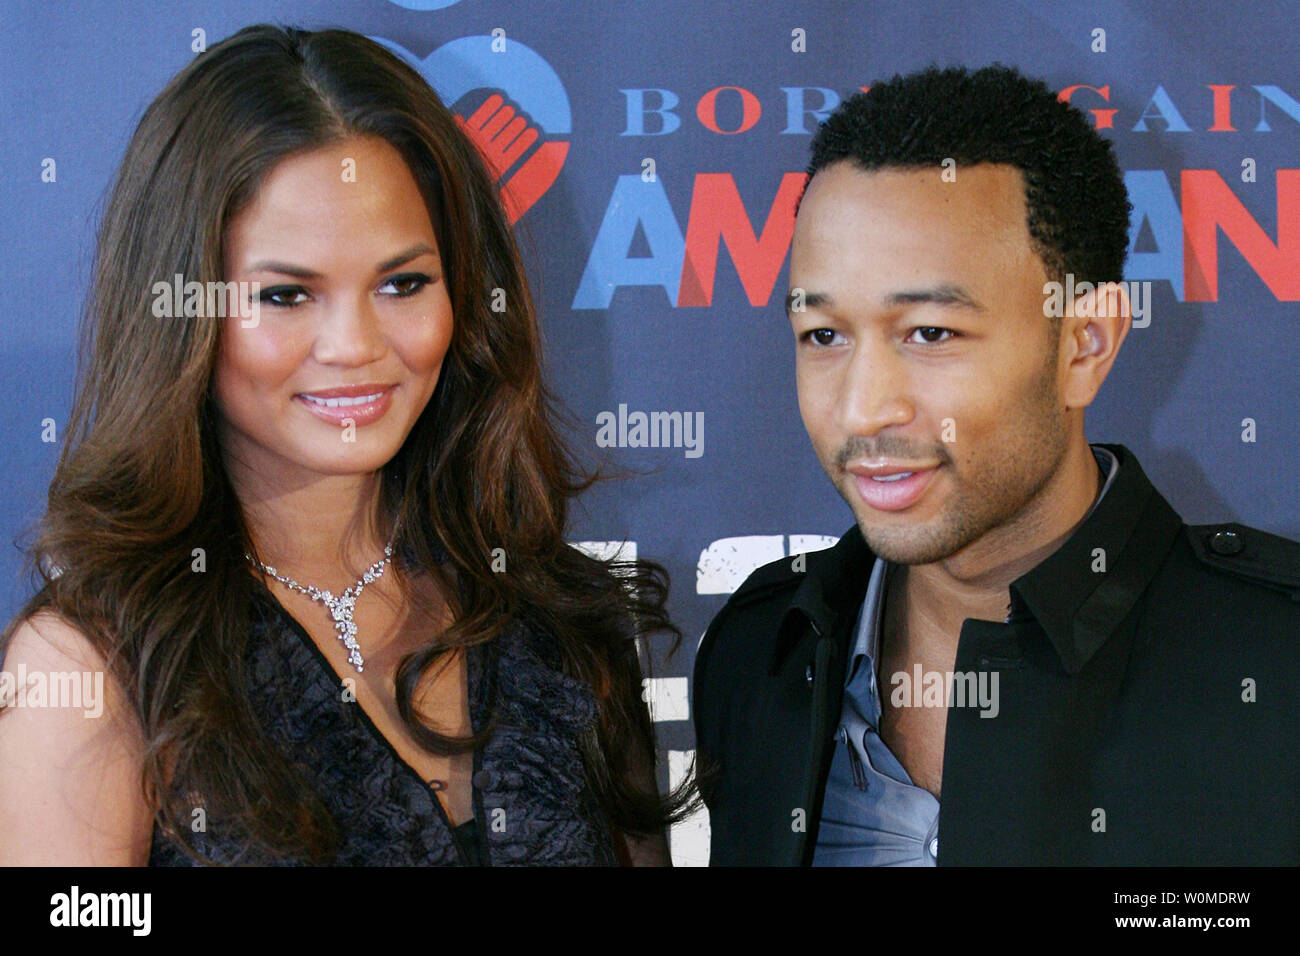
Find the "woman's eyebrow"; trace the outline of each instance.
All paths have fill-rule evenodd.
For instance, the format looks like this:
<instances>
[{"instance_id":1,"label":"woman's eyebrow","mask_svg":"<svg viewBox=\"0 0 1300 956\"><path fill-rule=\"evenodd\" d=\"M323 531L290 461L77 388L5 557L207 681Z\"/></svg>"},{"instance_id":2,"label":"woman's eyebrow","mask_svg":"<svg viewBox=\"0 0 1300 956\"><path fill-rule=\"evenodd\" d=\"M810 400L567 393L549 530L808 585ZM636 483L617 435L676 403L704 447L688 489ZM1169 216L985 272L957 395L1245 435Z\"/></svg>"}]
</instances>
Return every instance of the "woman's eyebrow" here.
<instances>
[{"instance_id":1,"label":"woman's eyebrow","mask_svg":"<svg viewBox=\"0 0 1300 956\"><path fill-rule=\"evenodd\" d=\"M304 267L276 260L261 260L250 267L249 272L273 272L304 279L315 279L321 276L317 273ZM388 271L416 258L421 255L435 251L426 243L420 242L397 255L380 263L376 268L376 273Z\"/></svg>"},{"instance_id":2,"label":"woman's eyebrow","mask_svg":"<svg viewBox=\"0 0 1300 956\"><path fill-rule=\"evenodd\" d=\"M435 251L426 243L421 242L411 247L404 252L379 264L376 270L378 272L385 272L397 267L421 255Z\"/></svg>"}]
</instances>

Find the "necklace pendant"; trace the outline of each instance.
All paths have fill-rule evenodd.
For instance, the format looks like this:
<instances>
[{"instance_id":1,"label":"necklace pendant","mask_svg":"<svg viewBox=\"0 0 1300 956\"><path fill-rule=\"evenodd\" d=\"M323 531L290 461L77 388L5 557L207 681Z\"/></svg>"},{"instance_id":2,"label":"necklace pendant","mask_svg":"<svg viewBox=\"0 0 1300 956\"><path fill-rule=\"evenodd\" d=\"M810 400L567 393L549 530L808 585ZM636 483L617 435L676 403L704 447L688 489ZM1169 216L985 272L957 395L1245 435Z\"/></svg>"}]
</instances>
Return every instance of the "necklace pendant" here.
<instances>
[{"instance_id":1,"label":"necklace pendant","mask_svg":"<svg viewBox=\"0 0 1300 956\"><path fill-rule=\"evenodd\" d=\"M325 605L335 624L339 639L349 651L348 661L359 674L363 672L364 661L356 638L357 630L353 615L356 599L364 587L381 577L392 553L392 540L384 548L385 557L364 572L363 578L336 597L331 591L302 586L297 582L278 573L275 568L265 565L246 552L244 557L261 570L290 589L306 594L314 600L319 600Z\"/></svg>"},{"instance_id":2,"label":"necklace pendant","mask_svg":"<svg viewBox=\"0 0 1300 956\"><path fill-rule=\"evenodd\" d=\"M342 609L341 615L338 608L334 608L334 613L339 640L349 649L349 661L360 674L364 662L360 653L359 645L355 638L357 628L353 620L350 608Z\"/></svg>"}]
</instances>

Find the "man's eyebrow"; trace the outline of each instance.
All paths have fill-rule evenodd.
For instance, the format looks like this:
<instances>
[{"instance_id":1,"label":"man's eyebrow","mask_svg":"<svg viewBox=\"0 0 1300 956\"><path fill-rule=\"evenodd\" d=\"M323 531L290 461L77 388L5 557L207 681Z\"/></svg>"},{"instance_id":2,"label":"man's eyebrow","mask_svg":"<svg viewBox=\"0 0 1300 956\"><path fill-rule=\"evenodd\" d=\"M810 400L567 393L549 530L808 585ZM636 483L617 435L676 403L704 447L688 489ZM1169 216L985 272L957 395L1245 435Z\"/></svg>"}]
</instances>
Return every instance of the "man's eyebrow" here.
<instances>
[{"instance_id":1,"label":"man's eyebrow","mask_svg":"<svg viewBox=\"0 0 1300 956\"><path fill-rule=\"evenodd\" d=\"M893 292L884 297L885 307L894 307L924 303L967 308L984 312L984 307L962 287L951 284L940 284L931 287Z\"/></svg>"},{"instance_id":2,"label":"man's eyebrow","mask_svg":"<svg viewBox=\"0 0 1300 956\"><path fill-rule=\"evenodd\" d=\"M273 260L263 260L251 265L249 272L265 271L278 273L304 279L316 279L320 277L318 273L300 266ZM379 264L374 271L381 273L396 268L421 255L434 251L428 244L421 242Z\"/></svg>"},{"instance_id":3,"label":"man's eyebrow","mask_svg":"<svg viewBox=\"0 0 1300 956\"><path fill-rule=\"evenodd\" d=\"M827 294L815 292L807 292L801 289L794 289L789 292L785 298L785 307L787 315L791 314L794 304L799 303L804 309L825 307L831 303L831 298Z\"/></svg>"}]
</instances>

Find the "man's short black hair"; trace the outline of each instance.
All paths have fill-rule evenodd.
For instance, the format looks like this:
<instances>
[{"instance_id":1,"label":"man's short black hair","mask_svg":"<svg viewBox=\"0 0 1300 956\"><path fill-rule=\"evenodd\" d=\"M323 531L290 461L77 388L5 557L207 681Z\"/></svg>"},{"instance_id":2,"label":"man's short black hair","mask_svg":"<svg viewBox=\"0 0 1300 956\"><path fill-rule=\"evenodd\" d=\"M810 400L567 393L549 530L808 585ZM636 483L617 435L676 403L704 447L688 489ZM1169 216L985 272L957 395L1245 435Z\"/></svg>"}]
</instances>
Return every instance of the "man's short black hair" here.
<instances>
[{"instance_id":1,"label":"man's short black hair","mask_svg":"<svg viewBox=\"0 0 1300 956\"><path fill-rule=\"evenodd\" d=\"M820 127L813 140L809 177L831 164L847 159L866 171L895 167L936 167L950 157L960 167L984 163L1010 164L1020 169L1025 182L1028 234L1050 277L1062 282L1066 273L1073 273L1076 281L1121 281L1127 252L1130 205L1111 143L1097 132L1083 112L1059 100L1047 85L999 63L976 70L934 67L904 76L898 75L844 101Z\"/></svg>"}]
</instances>

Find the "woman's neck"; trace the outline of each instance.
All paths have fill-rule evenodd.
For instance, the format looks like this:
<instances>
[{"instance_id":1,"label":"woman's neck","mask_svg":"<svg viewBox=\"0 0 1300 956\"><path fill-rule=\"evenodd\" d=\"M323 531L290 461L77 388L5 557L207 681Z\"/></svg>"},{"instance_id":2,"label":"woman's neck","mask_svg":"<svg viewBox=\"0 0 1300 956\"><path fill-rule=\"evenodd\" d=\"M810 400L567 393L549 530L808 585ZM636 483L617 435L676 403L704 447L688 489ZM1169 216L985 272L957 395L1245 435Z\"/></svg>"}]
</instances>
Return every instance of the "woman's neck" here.
<instances>
[{"instance_id":1,"label":"woman's neck","mask_svg":"<svg viewBox=\"0 0 1300 956\"><path fill-rule=\"evenodd\" d=\"M378 472L361 475L318 476L292 484L274 484L254 477L235 486L260 561L301 582L331 589L351 586L365 569L382 558L389 532L378 508L380 483Z\"/></svg>"}]
</instances>

